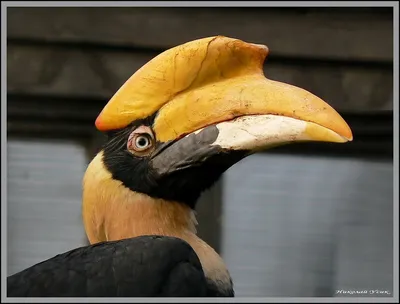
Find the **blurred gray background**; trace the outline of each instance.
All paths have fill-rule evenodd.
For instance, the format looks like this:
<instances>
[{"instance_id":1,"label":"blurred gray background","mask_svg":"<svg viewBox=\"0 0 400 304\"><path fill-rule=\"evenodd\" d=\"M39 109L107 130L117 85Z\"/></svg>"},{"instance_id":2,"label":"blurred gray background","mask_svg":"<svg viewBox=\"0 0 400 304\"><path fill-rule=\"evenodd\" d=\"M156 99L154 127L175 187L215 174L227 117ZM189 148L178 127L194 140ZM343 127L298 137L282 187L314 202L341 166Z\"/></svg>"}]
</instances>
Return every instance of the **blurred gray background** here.
<instances>
[{"instance_id":1,"label":"blurred gray background","mask_svg":"<svg viewBox=\"0 0 400 304\"><path fill-rule=\"evenodd\" d=\"M393 290L393 13L391 8L194 8L8 8L7 86L8 92L8 269L9 275L62 252L87 244L81 220L81 180L87 165L104 139L94 128L94 120L107 101L132 74L147 61L167 48L195 39L219 34L269 46L270 52L265 68L267 77L302 87L324 99L340 112L352 128L355 140L345 145L318 143L287 146L249 157L228 170L218 184L204 195L198 206L199 234L222 255L233 277L237 296L341 296L336 290Z\"/></svg>"}]
</instances>

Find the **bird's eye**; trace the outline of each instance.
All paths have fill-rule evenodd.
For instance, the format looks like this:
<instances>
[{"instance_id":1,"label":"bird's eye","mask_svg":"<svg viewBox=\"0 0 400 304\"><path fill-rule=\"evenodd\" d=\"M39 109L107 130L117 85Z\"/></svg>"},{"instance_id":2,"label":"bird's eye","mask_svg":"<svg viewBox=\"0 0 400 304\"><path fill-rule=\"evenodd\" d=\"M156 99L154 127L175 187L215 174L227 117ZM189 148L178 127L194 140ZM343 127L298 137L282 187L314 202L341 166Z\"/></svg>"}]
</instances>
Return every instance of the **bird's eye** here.
<instances>
[{"instance_id":1,"label":"bird's eye","mask_svg":"<svg viewBox=\"0 0 400 304\"><path fill-rule=\"evenodd\" d=\"M128 150L135 154L142 154L148 152L153 148L154 142L154 137L152 132L150 128L148 127L142 126L131 133L128 140Z\"/></svg>"},{"instance_id":2,"label":"bird's eye","mask_svg":"<svg viewBox=\"0 0 400 304\"><path fill-rule=\"evenodd\" d=\"M151 138L149 138L149 135L145 134L140 135L138 134L135 139L135 144L134 144L136 149L139 150L144 150L151 146Z\"/></svg>"}]
</instances>

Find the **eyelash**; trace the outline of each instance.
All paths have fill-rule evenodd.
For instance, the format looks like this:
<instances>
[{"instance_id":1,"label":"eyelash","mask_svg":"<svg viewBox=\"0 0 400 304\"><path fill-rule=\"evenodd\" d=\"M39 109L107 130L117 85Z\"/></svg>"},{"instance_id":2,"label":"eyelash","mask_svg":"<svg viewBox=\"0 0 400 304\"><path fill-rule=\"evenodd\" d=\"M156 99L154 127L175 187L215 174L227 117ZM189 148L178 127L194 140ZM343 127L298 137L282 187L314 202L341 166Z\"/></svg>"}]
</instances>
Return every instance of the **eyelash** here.
<instances>
[{"instance_id":1,"label":"eyelash","mask_svg":"<svg viewBox=\"0 0 400 304\"><path fill-rule=\"evenodd\" d=\"M126 142L132 129L130 126L129 128L125 128L121 130L110 132L108 134L108 138L107 143L106 143L104 148L111 152L114 152L120 150L124 150L128 151L126 147Z\"/></svg>"},{"instance_id":2,"label":"eyelash","mask_svg":"<svg viewBox=\"0 0 400 304\"><path fill-rule=\"evenodd\" d=\"M142 125L150 127L153 123L156 116L157 116L158 112L157 112L152 115L144 119L135 122L122 129L118 130L110 131L106 133L107 137L107 141L103 147L103 149L106 149L111 152L122 151L128 152L130 153L127 147L127 143L129 136L137 127ZM153 136L153 140L156 141L154 134Z\"/></svg>"}]
</instances>

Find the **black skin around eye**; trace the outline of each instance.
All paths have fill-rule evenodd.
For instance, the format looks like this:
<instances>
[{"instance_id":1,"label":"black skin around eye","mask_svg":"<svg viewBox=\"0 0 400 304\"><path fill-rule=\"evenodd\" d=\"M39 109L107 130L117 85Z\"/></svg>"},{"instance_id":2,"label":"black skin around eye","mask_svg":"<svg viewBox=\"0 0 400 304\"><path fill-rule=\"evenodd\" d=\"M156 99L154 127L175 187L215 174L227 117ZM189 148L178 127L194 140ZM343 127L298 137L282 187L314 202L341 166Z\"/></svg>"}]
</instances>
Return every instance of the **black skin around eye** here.
<instances>
[{"instance_id":1,"label":"black skin around eye","mask_svg":"<svg viewBox=\"0 0 400 304\"><path fill-rule=\"evenodd\" d=\"M212 144L218 136L218 130L215 126L211 126L199 133L169 142L158 142L156 136L149 135L154 148L148 155L140 156L136 155L127 149L127 142L131 133L140 126L147 126L151 129L155 117L151 117L144 120L136 121L125 128L108 133L110 139L103 147L103 161L106 168L112 175L113 179L121 181L124 186L133 191L145 194L155 198L184 203L191 208L195 208L196 201L204 190L212 186L226 169L247 155L246 151L226 151Z\"/></svg>"}]
</instances>

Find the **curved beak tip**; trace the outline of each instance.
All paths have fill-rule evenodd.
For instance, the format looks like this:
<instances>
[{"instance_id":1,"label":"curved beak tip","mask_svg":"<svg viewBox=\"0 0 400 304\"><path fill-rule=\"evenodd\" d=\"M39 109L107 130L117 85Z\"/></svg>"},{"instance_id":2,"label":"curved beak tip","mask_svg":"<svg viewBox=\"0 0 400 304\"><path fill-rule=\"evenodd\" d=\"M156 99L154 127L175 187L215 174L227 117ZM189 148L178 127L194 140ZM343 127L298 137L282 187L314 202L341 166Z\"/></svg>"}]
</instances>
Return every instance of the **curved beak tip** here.
<instances>
[{"instance_id":1,"label":"curved beak tip","mask_svg":"<svg viewBox=\"0 0 400 304\"><path fill-rule=\"evenodd\" d=\"M343 138L343 142L349 142L353 141L353 136L352 131L350 127L344 119L342 119L343 121L343 129L341 131L343 132L337 133Z\"/></svg>"},{"instance_id":2,"label":"curved beak tip","mask_svg":"<svg viewBox=\"0 0 400 304\"><path fill-rule=\"evenodd\" d=\"M352 136L350 137L341 136L342 140L342 143L345 143L353 141L353 137Z\"/></svg>"},{"instance_id":3,"label":"curved beak tip","mask_svg":"<svg viewBox=\"0 0 400 304\"><path fill-rule=\"evenodd\" d=\"M342 122L335 128L326 127L328 128L325 130L329 130L331 131L326 133L322 133L320 134L325 134L322 138L328 142L345 143L353 141L353 136L352 131L347 123L342 119L341 118ZM316 133L313 135L317 135L316 138L320 137L319 136L319 131L315 129ZM326 134L327 137L325 137Z\"/></svg>"},{"instance_id":4,"label":"curved beak tip","mask_svg":"<svg viewBox=\"0 0 400 304\"><path fill-rule=\"evenodd\" d=\"M334 131L332 132L336 133L336 138L332 138L332 142L343 143L345 143L353 141L353 136L350 128L349 128L345 131L347 132L342 132L338 133ZM328 141L330 141L329 139Z\"/></svg>"},{"instance_id":5,"label":"curved beak tip","mask_svg":"<svg viewBox=\"0 0 400 304\"><path fill-rule=\"evenodd\" d=\"M353 140L353 135L350 135L350 137L343 137L345 138L347 142L352 142Z\"/></svg>"},{"instance_id":6,"label":"curved beak tip","mask_svg":"<svg viewBox=\"0 0 400 304\"><path fill-rule=\"evenodd\" d=\"M353 141L353 135L350 129L349 130L349 136L345 137L344 138L349 142Z\"/></svg>"}]
</instances>

